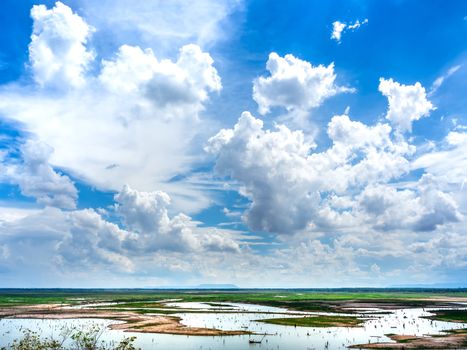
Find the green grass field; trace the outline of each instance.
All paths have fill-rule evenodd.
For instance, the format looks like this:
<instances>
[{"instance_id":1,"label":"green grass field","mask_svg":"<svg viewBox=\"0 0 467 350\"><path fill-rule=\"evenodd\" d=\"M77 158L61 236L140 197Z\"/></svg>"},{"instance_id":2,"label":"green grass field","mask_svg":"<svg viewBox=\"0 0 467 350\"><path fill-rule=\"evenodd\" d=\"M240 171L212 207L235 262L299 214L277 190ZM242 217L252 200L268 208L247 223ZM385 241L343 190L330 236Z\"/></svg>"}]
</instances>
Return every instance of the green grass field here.
<instances>
[{"instance_id":1,"label":"green grass field","mask_svg":"<svg viewBox=\"0 0 467 350\"><path fill-rule=\"evenodd\" d=\"M157 302L164 299L179 299L186 302L206 302L210 303L229 302L255 303L270 306L285 307L291 309L303 311L332 311L333 303L347 301L389 303L395 302L412 307L418 306L423 307L431 302L420 299L425 299L445 297L467 297L467 291L447 290L362 290L337 291L323 290L312 291L308 290L235 290L223 291L201 290L175 290L171 291L145 290L47 290L20 289L15 290L5 289L0 291L0 307L40 304L57 303L77 304L91 302L124 302L117 307L164 307Z\"/></svg>"}]
</instances>

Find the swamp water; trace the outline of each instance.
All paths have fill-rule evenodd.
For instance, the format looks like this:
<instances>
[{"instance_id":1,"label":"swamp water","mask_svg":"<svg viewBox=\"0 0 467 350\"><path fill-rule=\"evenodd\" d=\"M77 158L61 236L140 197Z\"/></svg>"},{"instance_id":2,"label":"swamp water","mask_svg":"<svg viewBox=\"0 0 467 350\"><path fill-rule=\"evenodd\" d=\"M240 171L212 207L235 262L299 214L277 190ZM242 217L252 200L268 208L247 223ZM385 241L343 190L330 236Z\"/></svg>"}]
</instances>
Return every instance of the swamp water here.
<instances>
[{"instance_id":1,"label":"swamp water","mask_svg":"<svg viewBox=\"0 0 467 350\"><path fill-rule=\"evenodd\" d=\"M263 335L219 336L195 336L137 333L109 330L103 332L101 340L117 342L127 336L137 336L136 345L142 349L181 350L213 350L217 349L230 350L253 349L269 350L276 349L304 349L346 349L349 345L385 341L391 341L384 334L392 333L409 335L442 334L444 330L466 328L467 324L434 321L420 317L430 315L430 309L403 309L385 313L374 310L367 312L362 311L361 315L366 321L362 326L353 328L343 327L322 328L285 326L262 323L255 320L285 317L303 317L300 315L319 315L324 313L313 313L297 312L279 308L247 304L227 303L223 306L214 306L202 303L171 303L169 307L215 311L215 313L179 313L174 315L182 318L182 323L189 326L215 328L225 330L247 330L266 335L263 340ZM24 328L35 331L45 336L59 338L62 327L74 327L83 328L94 326L105 328L116 321L97 319L46 320L30 319L0 319L0 347L7 346L15 339L21 338ZM261 344L249 344L248 339L262 340Z\"/></svg>"}]
</instances>

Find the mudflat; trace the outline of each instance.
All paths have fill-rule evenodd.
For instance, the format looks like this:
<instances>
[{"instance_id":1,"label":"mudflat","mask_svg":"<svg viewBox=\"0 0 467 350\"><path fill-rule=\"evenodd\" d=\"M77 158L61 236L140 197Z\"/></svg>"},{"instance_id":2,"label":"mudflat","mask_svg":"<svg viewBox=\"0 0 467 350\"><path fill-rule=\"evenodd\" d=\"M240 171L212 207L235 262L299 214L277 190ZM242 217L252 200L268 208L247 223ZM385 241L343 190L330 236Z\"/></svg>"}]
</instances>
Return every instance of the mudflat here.
<instances>
[{"instance_id":1,"label":"mudflat","mask_svg":"<svg viewBox=\"0 0 467 350\"><path fill-rule=\"evenodd\" d=\"M72 309L67 306L56 304L38 304L29 306L19 306L7 308L0 308L0 318L44 319L73 319L82 318L105 319L121 321L110 326L111 329L135 332L148 333L157 333L200 336L220 336L249 334L250 332L240 330L232 331L227 331L208 328L202 328L188 327L180 323L180 318L172 316L141 314L131 311L115 311L92 309Z\"/></svg>"}]
</instances>

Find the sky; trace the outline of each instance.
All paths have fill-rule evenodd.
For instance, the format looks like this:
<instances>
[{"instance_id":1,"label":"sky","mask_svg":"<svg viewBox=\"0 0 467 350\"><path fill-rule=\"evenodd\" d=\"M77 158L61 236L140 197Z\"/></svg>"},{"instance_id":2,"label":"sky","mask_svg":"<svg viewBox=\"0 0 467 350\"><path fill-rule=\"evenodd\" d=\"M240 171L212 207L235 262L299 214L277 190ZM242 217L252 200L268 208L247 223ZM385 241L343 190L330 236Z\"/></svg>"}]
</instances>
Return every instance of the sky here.
<instances>
[{"instance_id":1,"label":"sky","mask_svg":"<svg viewBox=\"0 0 467 350\"><path fill-rule=\"evenodd\" d=\"M203 0L196 1L66 0L61 1L3 0L0 19L0 287L111 287L140 288L230 283L242 287L386 287L400 284L467 286L467 2L460 0L329 1Z\"/></svg>"}]
</instances>

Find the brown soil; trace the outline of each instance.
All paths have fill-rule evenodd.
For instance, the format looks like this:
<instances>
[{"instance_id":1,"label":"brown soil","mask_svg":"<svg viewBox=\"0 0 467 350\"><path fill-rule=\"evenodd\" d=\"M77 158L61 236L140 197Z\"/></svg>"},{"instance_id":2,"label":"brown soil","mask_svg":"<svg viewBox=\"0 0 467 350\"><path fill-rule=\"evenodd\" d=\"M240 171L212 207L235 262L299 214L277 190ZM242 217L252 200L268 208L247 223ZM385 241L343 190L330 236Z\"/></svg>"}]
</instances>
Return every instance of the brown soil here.
<instances>
[{"instance_id":1,"label":"brown soil","mask_svg":"<svg viewBox=\"0 0 467 350\"><path fill-rule=\"evenodd\" d=\"M441 297L426 298L422 298L417 300L428 301L432 301L437 302L435 301L446 302L463 302L463 303L467 302L467 297L455 297L443 296L439 296Z\"/></svg>"},{"instance_id":2,"label":"brown soil","mask_svg":"<svg viewBox=\"0 0 467 350\"><path fill-rule=\"evenodd\" d=\"M453 349L466 348L467 337L467 333L462 331L459 332L441 336L425 336L421 337L402 335L394 335L388 336L393 340L397 343L383 343L362 344L350 346L350 348L363 349Z\"/></svg>"},{"instance_id":3,"label":"brown soil","mask_svg":"<svg viewBox=\"0 0 467 350\"><path fill-rule=\"evenodd\" d=\"M88 309L76 309L64 308L63 305L55 305L48 304L44 305L23 306L7 308L0 308L0 318L21 318L44 319L64 319L89 318L108 319L122 322L113 324L109 328L126 331L146 333L159 333L185 335L207 336L226 335L233 335L250 334L250 332L244 331L227 331L215 329L189 327L180 323L180 318L176 317L168 316L144 314L140 314L130 311L115 311Z\"/></svg>"}]
</instances>

